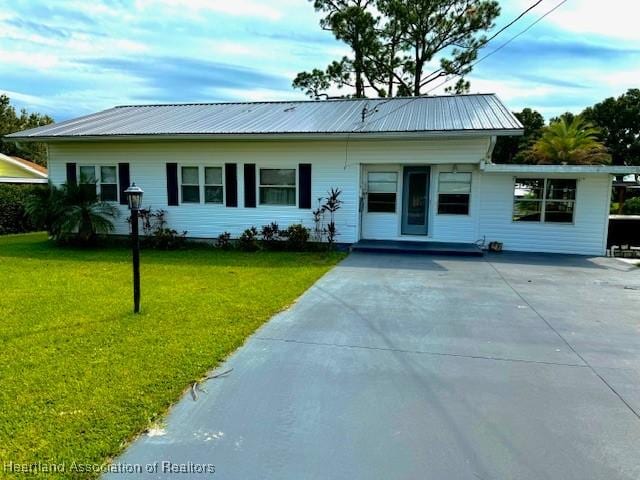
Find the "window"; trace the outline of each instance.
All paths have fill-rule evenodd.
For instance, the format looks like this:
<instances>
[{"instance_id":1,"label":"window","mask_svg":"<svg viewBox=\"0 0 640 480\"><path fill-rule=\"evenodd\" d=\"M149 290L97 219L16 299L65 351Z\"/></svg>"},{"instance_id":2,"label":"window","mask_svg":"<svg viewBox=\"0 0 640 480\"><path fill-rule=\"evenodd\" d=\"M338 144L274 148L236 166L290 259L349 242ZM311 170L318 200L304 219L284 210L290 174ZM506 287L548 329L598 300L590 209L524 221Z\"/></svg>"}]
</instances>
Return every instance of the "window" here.
<instances>
[{"instance_id":1,"label":"window","mask_svg":"<svg viewBox=\"0 0 640 480\"><path fill-rule=\"evenodd\" d=\"M185 167L181 167L181 180L182 202L185 203L200 203L199 167Z\"/></svg>"},{"instance_id":2,"label":"window","mask_svg":"<svg viewBox=\"0 0 640 480\"><path fill-rule=\"evenodd\" d=\"M367 206L368 213L396 213L397 172L369 172L367 179L368 183Z\"/></svg>"},{"instance_id":3,"label":"window","mask_svg":"<svg viewBox=\"0 0 640 480\"><path fill-rule=\"evenodd\" d=\"M260 176L259 192L260 204L271 205L287 205L296 206L296 169L260 169Z\"/></svg>"},{"instance_id":4,"label":"window","mask_svg":"<svg viewBox=\"0 0 640 480\"><path fill-rule=\"evenodd\" d=\"M223 184L222 167L205 167L204 170L205 183L204 188L204 199L205 203L223 203Z\"/></svg>"},{"instance_id":5,"label":"window","mask_svg":"<svg viewBox=\"0 0 640 480\"><path fill-rule=\"evenodd\" d=\"M518 178L515 180L514 193L513 220L518 221L562 223L572 223L575 204L576 187L577 181L573 179L522 179Z\"/></svg>"},{"instance_id":6,"label":"window","mask_svg":"<svg viewBox=\"0 0 640 480\"><path fill-rule=\"evenodd\" d=\"M117 174L115 166L100 166L100 197L102 201L111 201L116 202L118 199L118 193Z\"/></svg>"},{"instance_id":7,"label":"window","mask_svg":"<svg viewBox=\"0 0 640 480\"><path fill-rule=\"evenodd\" d=\"M447 173L443 172L439 174L438 199L438 214L468 215L469 211L472 173L461 173L453 172Z\"/></svg>"},{"instance_id":8,"label":"window","mask_svg":"<svg viewBox=\"0 0 640 480\"><path fill-rule=\"evenodd\" d=\"M95 166L79 166L79 184L81 189L89 194L96 195L97 190L96 187L96 179Z\"/></svg>"}]
</instances>

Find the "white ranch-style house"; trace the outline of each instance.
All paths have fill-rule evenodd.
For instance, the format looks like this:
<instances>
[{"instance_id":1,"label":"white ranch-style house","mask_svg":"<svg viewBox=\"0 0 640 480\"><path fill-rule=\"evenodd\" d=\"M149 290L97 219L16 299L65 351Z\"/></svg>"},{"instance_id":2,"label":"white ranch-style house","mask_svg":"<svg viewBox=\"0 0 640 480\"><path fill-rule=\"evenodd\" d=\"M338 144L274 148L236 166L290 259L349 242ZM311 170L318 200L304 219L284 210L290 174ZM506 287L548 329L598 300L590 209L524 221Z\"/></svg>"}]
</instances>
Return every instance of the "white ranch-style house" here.
<instances>
[{"instance_id":1,"label":"white ranch-style house","mask_svg":"<svg viewBox=\"0 0 640 480\"><path fill-rule=\"evenodd\" d=\"M472 243L502 241L505 250L601 255L605 253L612 175L639 172L636 167L491 164L491 155L497 136L522 134L522 125L494 94L379 99L121 106L87 116L9 135L10 140L47 142L49 151L49 180L54 184L95 179L101 199L119 204L123 214L118 219L116 233L128 234L125 190L133 180L145 190L144 205L167 211L168 225L195 238L214 238L226 231L237 237L245 228L276 222L282 226L299 222L313 229L312 210L331 187L341 189L343 204L336 216L339 243L353 244L361 240L381 240Z\"/></svg>"}]
</instances>

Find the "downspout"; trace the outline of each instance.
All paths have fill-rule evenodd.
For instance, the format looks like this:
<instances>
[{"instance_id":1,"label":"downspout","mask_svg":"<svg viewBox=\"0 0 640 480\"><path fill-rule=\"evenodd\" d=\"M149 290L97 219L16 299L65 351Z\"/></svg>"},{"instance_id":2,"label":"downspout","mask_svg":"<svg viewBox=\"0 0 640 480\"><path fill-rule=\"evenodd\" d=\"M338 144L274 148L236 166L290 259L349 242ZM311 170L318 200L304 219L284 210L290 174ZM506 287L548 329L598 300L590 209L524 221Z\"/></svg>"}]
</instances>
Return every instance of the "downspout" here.
<instances>
[{"instance_id":1,"label":"downspout","mask_svg":"<svg viewBox=\"0 0 640 480\"><path fill-rule=\"evenodd\" d=\"M492 162L492 155L496 144L497 138L496 136L491 136L490 139L488 148L487 153L485 158L485 162L491 164Z\"/></svg>"},{"instance_id":2,"label":"downspout","mask_svg":"<svg viewBox=\"0 0 640 480\"><path fill-rule=\"evenodd\" d=\"M497 136L491 136L489 139L489 143L485 157L486 158L481 159L479 167L481 174L478 176L479 184L477 188L478 193L477 212L478 212L476 221L475 232L477 238L476 245L480 240L480 236L482 232L481 218L483 209L482 180L483 175L482 174L485 170L485 164L492 164L492 156L496 143ZM486 240L486 236L482 236L482 249L486 248L485 244Z\"/></svg>"}]
</instances>

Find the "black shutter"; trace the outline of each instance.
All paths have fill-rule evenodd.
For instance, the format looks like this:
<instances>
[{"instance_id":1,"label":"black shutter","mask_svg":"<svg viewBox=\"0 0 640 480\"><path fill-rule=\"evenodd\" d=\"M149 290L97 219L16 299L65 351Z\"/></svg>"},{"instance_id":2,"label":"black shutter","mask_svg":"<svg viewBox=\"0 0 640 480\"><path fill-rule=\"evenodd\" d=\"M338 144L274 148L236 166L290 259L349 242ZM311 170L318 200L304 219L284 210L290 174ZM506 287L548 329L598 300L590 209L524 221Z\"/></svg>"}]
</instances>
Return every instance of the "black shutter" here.
<instances>
[{"instance_id":1,"label":"black shutter","mask_svg":"<svg viewBox=\"0 0 640 480\"><path fill-rule=\"evenodd\" d=\"M66 181L68 185L76 185L77 183L77 178L76 163L66 163Z\"/></svg>"},{"instance_id":2,"label":"black shutter","mask_svg":"<svg viewBox=\"0 0 640 480\"><path fill-rule=\"evenodd\" d=\"M177 163L166 163L167 185L167 204L170 206L175 206L179 205L178 186Z\"/></svg>"},{"instance_id":3,"label":"black shutter","mask_svg":"<svg viewBox=\"0 0 640 480\"><path fill-rule=\"evenodd\" d=\"M244 164L244 207L251 208L256 207L256 164Z\"/></svg>"},{"instance_id":4,"label":"black shutter","mask_svg":"<svg viewBox=\"0 0 640 480\"><path fill-rule=\"evenodd\" d=\"M130 172L129 163L118 163L119 196L120 194L119 203L123 205L127 205L128 203L127 194L126 196L125 191L130 185Z\"/></svg>"},{"instance_id":5,"label":"black shutter","mask_svg":"<svg viewBox=\"0 0 640 480\"><path fill-rule=\"evenodd\" d=\"M311 191L312 189L311 164L299 164L299 197L298 201L299 205L299 208L307 209L311 209Z\"/></svg>"},{"instance_id":6,"label":"black shutter","mask_svg":"<svg viewBox=\"0 0 640 480\"><path fill-rule=\"evenodd\" d=\"M237 207L238 203L237 198L237 165L234 163L226 163L225 166L225 181L226 203L226 207Z\"/></svg>"}]
</instances>

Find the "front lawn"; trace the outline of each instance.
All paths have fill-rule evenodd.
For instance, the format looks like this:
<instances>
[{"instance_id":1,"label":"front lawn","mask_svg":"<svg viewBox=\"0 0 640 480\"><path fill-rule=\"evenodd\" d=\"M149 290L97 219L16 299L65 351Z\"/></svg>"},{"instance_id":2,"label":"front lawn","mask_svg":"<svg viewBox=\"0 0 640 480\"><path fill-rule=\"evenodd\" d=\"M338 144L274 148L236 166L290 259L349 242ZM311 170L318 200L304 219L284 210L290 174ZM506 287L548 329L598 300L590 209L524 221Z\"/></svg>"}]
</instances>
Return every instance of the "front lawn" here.
<instances>
[{"instance_id":1,"label":"front lawn","mask_svg":"<svg viewBox=\"0 0 640 480\"><path fill-rule=\"evenodd\" d=\"M243 343L247 336L279 310L284 309L341 258L341 254L261 252L256 253L224 252L205 247L174 252L142 251L142 314L132 315L131 268L129 250L120 248L86 250L55 247L42 233L0 237L0 466L1 477L16 478L6 471L6 463L64 463L101 464L119 453L129 440L159 418L193 381L199 379ZM86 474L44 475L48 478L87 478Z\"/></svg>"}]
</instances>

